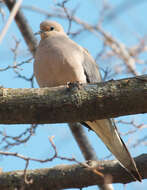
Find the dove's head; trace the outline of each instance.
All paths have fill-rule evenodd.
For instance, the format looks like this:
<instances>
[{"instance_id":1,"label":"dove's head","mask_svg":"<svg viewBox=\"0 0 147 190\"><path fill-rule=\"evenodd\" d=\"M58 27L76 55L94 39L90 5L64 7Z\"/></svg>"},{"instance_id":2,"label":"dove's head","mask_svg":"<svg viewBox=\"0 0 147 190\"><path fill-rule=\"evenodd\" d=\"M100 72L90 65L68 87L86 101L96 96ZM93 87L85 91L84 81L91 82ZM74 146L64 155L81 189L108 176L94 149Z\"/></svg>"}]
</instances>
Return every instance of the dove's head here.
<instances>
[{"instance_id":1,"label":"dove's head","mask_svg":"<svg viewBox=\"0 0 147 190\"><path fill-rule=\"evenodd\" d=\"M59 32L65 34L64 31L63 27L58 23L54 21L43 21L40 25L40 31L37 33L35 34L39 34L41 35L41 39L44 39L48 37L49 36L51 36L58 33Z\"/></svg>"}]
</instances>

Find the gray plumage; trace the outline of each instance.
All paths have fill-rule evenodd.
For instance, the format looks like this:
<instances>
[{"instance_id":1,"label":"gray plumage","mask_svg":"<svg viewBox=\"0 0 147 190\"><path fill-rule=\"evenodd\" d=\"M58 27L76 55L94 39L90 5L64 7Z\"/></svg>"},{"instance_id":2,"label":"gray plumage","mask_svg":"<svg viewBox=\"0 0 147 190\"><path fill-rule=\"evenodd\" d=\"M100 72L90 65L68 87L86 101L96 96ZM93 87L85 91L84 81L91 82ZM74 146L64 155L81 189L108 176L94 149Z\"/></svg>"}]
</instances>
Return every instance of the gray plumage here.
<instances>
[{"instance_id":1,"label":"gray plumage","mask_svg":"<svg viewBox=\"0 0 147 190\"><path fill-rule=\"evenodd\" d=\"M101 78L99 70L94 60L87 50L83 48L70 39L68 37L64 32L62 26L55 22L51 21L43 21L40 26L41 31L39 32L41 35L41 40L36 52L34 66L34 72L37 80L40 87L49 87L63 85L68 83L66 82L74 82L87 83L100 82ZM141 181L141 178L135 163L134 159L132 158L120 136L115 125L114 121L110 119L102 119L104 120L88 121L84 121L102 140L108 148L120 162L132 175L137 180Z\"/></svg>"}]
</instances>

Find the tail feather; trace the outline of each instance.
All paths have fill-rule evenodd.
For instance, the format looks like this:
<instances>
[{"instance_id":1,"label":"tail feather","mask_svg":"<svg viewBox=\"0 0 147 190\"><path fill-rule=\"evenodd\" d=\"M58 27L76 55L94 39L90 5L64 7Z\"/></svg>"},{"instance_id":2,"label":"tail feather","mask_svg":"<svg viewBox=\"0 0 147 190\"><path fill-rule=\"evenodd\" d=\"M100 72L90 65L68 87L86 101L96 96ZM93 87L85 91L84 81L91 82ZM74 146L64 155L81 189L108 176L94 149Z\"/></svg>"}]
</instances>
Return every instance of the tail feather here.
<instances>
[{"instance_id":1,"label":"tail feather","mask_svg":"<svg viewBox=\"0 0 147 190\"><path fill-rule=\"evenodd\" d=\"M114 123L113 124L113 120L108 119L104 119L102 120L98 120L91 122L92 121L87 121L85 122L91 129L95 131L97 135L98 135L108 148L125 168L129 171L129 173L133 175L133 177L139 181L141 181L141 177L136 166L136 164L134 160L131 156L126 146L120 136Z\"/></svg>"}]
</instances>

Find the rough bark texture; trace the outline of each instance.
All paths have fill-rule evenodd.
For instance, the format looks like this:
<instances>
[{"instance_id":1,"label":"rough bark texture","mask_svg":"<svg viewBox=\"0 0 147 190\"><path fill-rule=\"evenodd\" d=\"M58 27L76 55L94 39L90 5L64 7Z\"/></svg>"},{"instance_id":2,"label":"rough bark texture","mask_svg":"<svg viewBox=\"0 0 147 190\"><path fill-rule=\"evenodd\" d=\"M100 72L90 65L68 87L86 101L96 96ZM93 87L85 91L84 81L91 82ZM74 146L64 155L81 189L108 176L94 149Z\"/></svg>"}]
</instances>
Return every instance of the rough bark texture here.
<instances>
[{"instance_id":1,"label":"rough bark texture","mask_svg":"<svg viewBox=\"0 0 147 190\"><path fill-rule=\"evenodd\" d=\"M82 165L78 164L70 165L62 165L51 168L50 169L46 168L47 169L29 170L27 172L27 179L32 181L31 182L33 183L27 184L24 183L23 175L23 171L19 171L2 173L0 176L0 189L2 190L21 189L22 185L25 188L22 190L29 190L52 189L52 190L64 188L64 189L69 188L80 188L89 186L94 185L101 185L105 183L128 183L134 181L134 179L129 175L125 169L121 167L117 161L89 161L88 163L91 168L91 169L87 168ZM147 154L145 154L140 156L135 159L136 162L143 179L147 178ZM104 174L104 178L93 171L92 172L92 168L98 168L100 167L102 168L97 170L103 174Z\"/></svg>"},{"instance_id":2,"label":"rough bark texture","mask_svg":"<svg viewBox=\"0 0 147 190\"><path fill-rule=\"evenodd\" d=\"M12 89L0 88L0 123L7 124L40 123L44 124L47 123L53 123L74 122L107 118L140 113L147 113L147 78L128 78L124 79L115 81L109 81L104 83L80 85L72 84L68 86L51 88L35 89Z\"/></svg>"}]
</instances>

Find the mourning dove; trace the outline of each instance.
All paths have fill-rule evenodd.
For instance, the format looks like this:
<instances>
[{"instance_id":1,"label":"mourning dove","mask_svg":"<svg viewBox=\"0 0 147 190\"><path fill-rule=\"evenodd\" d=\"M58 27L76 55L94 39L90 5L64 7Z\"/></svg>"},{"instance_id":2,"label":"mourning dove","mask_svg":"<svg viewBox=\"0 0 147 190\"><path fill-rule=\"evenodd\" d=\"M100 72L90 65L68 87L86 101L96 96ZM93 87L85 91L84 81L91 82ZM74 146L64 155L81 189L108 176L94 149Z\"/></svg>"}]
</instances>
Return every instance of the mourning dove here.
<instances>
[{"instance_id":1,"label":"mourning dove","mask_svg":"<svg viewBox=\"0 0 147 190\"><path fill-rule=\"evenodd\" d=\"M38 83L40 87L53 87L61 85L65 85L69 82L91 83L100 82L101 78L99 70L94 60L87 50L86 50L77 44L68 37L64 31L61 25L56 22L52 21L45 21L40 24L40 31L38 32L41 36L41 40L38 47L36 51L34 65L34 73ZM108 148L133 177L139 181L141 181L141 177L139 173L134 160L131 156L127 148L121 138L118 132L114 122L112 119L101 119L103 120L87 121L82 122L87 125L98 135Z\"/></svg>"}]
</instances>

